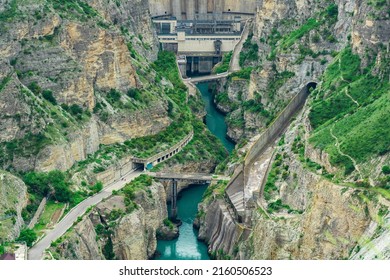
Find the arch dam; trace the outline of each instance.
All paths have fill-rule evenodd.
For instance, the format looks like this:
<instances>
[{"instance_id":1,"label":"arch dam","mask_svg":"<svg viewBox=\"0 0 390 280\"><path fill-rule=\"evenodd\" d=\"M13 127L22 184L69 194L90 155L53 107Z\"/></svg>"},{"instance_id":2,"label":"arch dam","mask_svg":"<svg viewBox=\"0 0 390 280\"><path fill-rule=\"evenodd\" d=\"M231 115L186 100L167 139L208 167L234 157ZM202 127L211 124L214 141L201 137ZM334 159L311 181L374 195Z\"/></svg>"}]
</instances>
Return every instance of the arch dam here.
<instances>
[{"instance_id":1,"label":"arch dam","mask_svg":"<svg viewBox=\"0 0 390 280\"><path fill-rule=\"evenodd\" d=\"M254 143L248 152L243 163L236 169L234 174L227 187L225 193L229 203L233 206L235 218L240 222L247 222L246 211L250 206L251 201L244 197L246 185L247 187L250 172L253 164L267 149L271 147L276 140L283 134L291 122L294 116L304 105L312 89L315 89L317 82L310 82L302 87L300 91L293 97L289 103L273 122L268 127L260 136L258 140ZM264 176L261 182L257 182L259 190L264 186L268 176ZM272 163L271 159L268 164L269 165L273 164Z\"/></svg>"}]
</instances>

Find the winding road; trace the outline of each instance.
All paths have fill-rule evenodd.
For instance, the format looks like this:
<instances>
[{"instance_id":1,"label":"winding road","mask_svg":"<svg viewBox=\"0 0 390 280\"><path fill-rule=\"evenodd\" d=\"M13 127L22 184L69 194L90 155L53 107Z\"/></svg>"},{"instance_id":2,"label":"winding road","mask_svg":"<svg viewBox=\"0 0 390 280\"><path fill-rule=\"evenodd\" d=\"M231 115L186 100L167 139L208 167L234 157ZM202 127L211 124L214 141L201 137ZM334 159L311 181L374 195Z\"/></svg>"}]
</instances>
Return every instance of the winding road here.
<instances>
[{"instance_id":1,"label":"winding road","mask_svg":"<svg viewBox=\"0 0 390 280\"><path fill-rule=\"evenodd\" d=\"M126 184L142 174L144 172L137 170L128 173L124 176L122 180L117 181L109 185L100 192L88 198L70 210L66 216L50 231L38 242L28 251L28 260L39 260L43 258L44 252L47 248L49 248L52 242L56 240L60 237L71 227L78 217L84 214L89 207L95 205L100 202L104 199L112 195L112 191L119 190L125 186Z\"/></svg>"}]
</instances>

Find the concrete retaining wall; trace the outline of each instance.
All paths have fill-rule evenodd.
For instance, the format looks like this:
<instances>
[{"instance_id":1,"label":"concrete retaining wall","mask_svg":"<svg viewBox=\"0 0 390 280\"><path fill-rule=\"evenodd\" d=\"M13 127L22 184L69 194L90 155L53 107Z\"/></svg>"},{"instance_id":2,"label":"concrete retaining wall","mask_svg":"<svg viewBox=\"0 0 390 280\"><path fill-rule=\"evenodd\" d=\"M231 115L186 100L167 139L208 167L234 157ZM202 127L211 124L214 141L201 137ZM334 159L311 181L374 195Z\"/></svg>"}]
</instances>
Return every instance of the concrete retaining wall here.
<instances>
[{"instance_id":1,"label":"concrete retaining wall","mask_svg":"<svg viewBox=\"0 0 390 280\"><path fill-rule=\"evenodd\" d=\"M120 178L134 169L134 167L131 156L127 156L129 157L122 158L118 163L112 165L106 170L95 175L95 180L97 181L101 181L104 185L105 186L119 180Z\"/></svg>"},{"instance_id":2,"label":"concrete retaining wall","mask_svg":"<svg viewBox=\"0 0 390 280\"><path fill-rule=\"evenodd\" d=\"M41 202L38 208L28 226L29 229L32 229L34 227L42 213L43 213L45 206L47 202L47 199L48 198L44 197Z\"/></svg>"},{"instance_id":3,"label":"concrete retaining wall","mask_svg":"<svg viewBox=\"0 0 390 280\"><path fill-rule=\"evenodd\" d=\"M236 192L243 191L247 183L250 170L252 165L265 149L279 137L288 126L292 118L298 110L302 108L306 100L310 93L309 88L316 85L316 82L311 82L302 89L299 93L294 96L290 102L268 128L262 133L257 141L256 141L248 152L243 164L237 168L235 174L229 183L225 191L229 200ZM236 210L234 211L238 214Z\"/></svg>"},{"instance_id":4,"label":"concrete retaining wall","mask_svg":"<svg viewBox=\"0 0 390 280\"><path fill-rule=\"evenodd\" d=\"M290 102L274 121L261 135L257 142L252 146L245 159L244 168L244 172L245 182L250 170L252 164L264 150L271 143L276 140L285 129L286 129L295 113L303 106L307 98L310 93L308 85L306 85Z\"/></svg>"}]
</instances>

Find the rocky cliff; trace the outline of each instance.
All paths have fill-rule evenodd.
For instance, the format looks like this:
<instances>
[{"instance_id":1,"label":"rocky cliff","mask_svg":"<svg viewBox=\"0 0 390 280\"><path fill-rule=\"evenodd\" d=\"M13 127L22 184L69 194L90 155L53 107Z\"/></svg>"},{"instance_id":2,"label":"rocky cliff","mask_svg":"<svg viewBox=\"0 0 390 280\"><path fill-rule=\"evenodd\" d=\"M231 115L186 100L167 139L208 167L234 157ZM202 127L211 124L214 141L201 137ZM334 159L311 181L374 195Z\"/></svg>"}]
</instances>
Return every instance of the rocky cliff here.
<instances>
[{"instance_id":1,"label":"rocky cliff","mask_svg":"<svg viewBox=\"0 0 390 280\"><path fill-rule=\"evenodd\" d=\"M332 3L324 1L270 1L264 0L257 11L252 35L245 44L241 59L242 70L220 84L216 101L229 112L229 133L236 139L252 137L262 131L275 117L297 91L311 81L318 84L303 110L289 127L282 138L271 144L274 154L256 159L250 174L246 192L253 192L254 205L247 203L247 219L245 223L237 223L230 204L219 199L206 200L201 207L200 232L218 258L255 259L301 259L388 258L388 234L385 227L389 210L389 178L383 170L389 165L388 129L378 123L388 123L388 113L382 109L389 106L388 53L386 45L390 36L385 30L390 21L382 8L385 3L369 3L362 1L336 1ZM249 235L242 234L244 228L249 230ZM248 152L250 143L243 148ZM260 180L265 180L262 189ZM367 135L375 135L375 140ZM369 80L376 81L374 86Z\"/></svg>"},{"instance_id":2,"label":"rocky cliff","mask_svg":"<svg viewBox=\"0 0 390 280\"><path fill-rule=\"evenodd\" d=\"M0 51L2 60L0 72L1 90L0 104L1 132L0 140L4 153L1 158L2 168L26 171L31 169L47 171L54 169L66 170L98 149L100 144L109 144L122 142L128 139L157 133L168 126L171 122L167 112L167 100L157 93L158 84L154 87L149 86L154 75L145 78L143 73L149 66L149 61L157 58L157 39L153 30L148 11L148 3L143 1L74 1L69 4L53 1L34 2L14 0L5 4L0 16L2 35L0 41ZM143 91L144 96L142 101L138 101L126 94L130 89L149 89ZM143 103L148 102L150 111Z\"/></svg>"},{"instance_id":3,"label":"rocky cliff","mask_svg":"<svg viewBox=\"0 0 390 280\"><path fill-rule=\"evenodd\" d=\"M21 229L24 227L24 221L22 217L22 209L26 206L28 197L27 196L27 188L23 181L7 172L0 171L0 240L3 242L11 241L18 237Z\"/></svg>"},{"instance_id":4,"label":"rocky cliff","mask_svg":"<svg viewBox=\"0 0 390 280\"><path fill-rule=\"evenodd\" d=\"M67 233L53 244L50 250L53 256L58 259L110 259L139 260L151 258L155 254L157 243L156 236L157 232L169 232L163 222L167 217L166 198L164 187L159 183L154 183L143 190L137 190L133 197L134 207L129 209L125 197L121 195L115 195L100 203L92 209ZM46 258L50 258L49 254Z\"/></svg>"}]
</instances>

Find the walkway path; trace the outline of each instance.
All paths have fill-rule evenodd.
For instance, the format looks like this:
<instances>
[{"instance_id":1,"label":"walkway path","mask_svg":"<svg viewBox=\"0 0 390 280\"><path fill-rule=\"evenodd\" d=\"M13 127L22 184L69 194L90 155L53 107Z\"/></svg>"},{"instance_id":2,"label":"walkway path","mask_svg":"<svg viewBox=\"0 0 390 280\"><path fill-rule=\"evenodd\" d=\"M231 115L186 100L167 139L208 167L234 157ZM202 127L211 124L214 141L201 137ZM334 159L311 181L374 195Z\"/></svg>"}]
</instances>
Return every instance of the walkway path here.
<instances>
[{"instance_id":1,"label":"walkway path","mask_svg":"<svg viewBox=\"0 0 390 280\"><path fill-rule=\"evenodd\" d=\"M37 260L43 259L42 258L45 250L50 247L51 243L56 240L60 237L71 227L78 217L84 214L89 207L95 205L100 202L104 199L112 195L112 191L121 189L129 182L137 177L144 172L138 171L132 171L123 177L123 180L117 181L109 185L105 188L99 193L86 199L72 209L70 211L52 230L48 232L46 236L38 242L29 250L28 255L28 259Z\"/></svg>"},{"instance_id":2,"label":"walkway path","mask_svg":"<svg viewBox=\"0 0 390 280\"><path fill-rule=\"evenodd\" d=\"M243 46L249 35L250 28L252 24L252 19L248 19L246 23L240 40L235 47L233 51L232 59L231 59L229 67L229 72L236 72L241 70L240 63L239 65L240 58L240 54L242 50Z\"/></svg>"},{"instance_id":3,"label":"walkway path","mask_svg":"<svg viewBox=\"0 0 390 280\"><path fill-rule=\"evenodd\" d=\"M345 89L345 93L359 108L360 104L348 93L348 88Z\"/></svg>"},{"instance_id":4,"label":"walkway path","mask_svg":"<svg viewBox=\"0 0 390 280\"><path fill-rule=\"evenodd\" d=\"M355 160L350 156L349 155L342 152L340 147L340 143L338 139L333 132L333 128L337 122L337 120L331 128L330 127L330 132L331 136L335 139L335 146L340 154L343 156L348 157L352 162L354 166L354 167L359 174L360 178L362 178L362 175Z\"/></svg>"}]
</instances>

